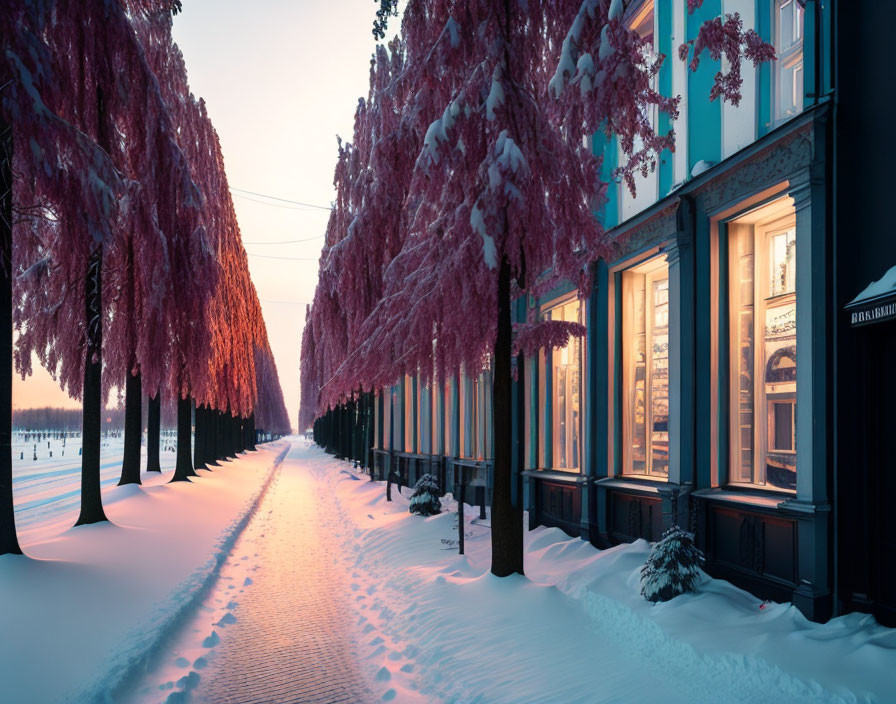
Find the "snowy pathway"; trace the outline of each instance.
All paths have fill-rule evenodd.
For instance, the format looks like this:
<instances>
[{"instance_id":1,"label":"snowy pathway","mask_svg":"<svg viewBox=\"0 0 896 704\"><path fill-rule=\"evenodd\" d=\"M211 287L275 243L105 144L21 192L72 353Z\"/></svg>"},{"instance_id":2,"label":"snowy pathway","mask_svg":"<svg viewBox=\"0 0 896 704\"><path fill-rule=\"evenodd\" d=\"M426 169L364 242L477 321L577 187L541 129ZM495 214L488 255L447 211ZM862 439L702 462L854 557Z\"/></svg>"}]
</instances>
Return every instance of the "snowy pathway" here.
<instances>
[{"instance_id":1,"label":"snowy pathway","mask_svg":"<svg viewBox=\"0 0 896 704\"><path fill-rule=\"evenodd\" d=\"M348 583L339 563L343 547L333 538L334 499L323 490L322 478L307 461L308 450L302 440L296 439L276 478L221 571L219 580L195 617L164 649L163 663L138 686L135 702L185 701L244 704L290 702L361 703L373 699L361 677L352 643Z\"/></svg>"}]
</instances>

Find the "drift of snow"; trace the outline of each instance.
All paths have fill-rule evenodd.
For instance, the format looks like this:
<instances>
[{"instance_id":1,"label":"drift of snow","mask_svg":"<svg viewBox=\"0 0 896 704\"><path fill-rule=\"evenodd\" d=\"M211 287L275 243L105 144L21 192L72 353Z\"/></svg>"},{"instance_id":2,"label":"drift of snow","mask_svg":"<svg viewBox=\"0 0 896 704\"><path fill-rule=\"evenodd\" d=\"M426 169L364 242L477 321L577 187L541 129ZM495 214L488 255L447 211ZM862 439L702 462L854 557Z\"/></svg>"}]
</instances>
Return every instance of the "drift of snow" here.
<instances>
[{"instance_id":1,"label":"drift of snow","mask_svg":"<svg viewBox=\"0 0 896 704\"><path fill-rule=\"evenodd\" d=\"M663 702L765 702L769 703L880 702L896 700L896 631L878 626L870 615L850 614L823 624L811 623L791 604L766 603L724 581L710 578L695 592L661 604L650 604L639 595L640 573L651 549L644 540L602 551L555 528L538 528L525 534L526 578L515 576L501 579L490 576L490 528L472 506L465 513L466 556L456 555L456 502L448 495L442 500L444 513L421 520L408 513L409 498L395 494L388 504L382 482L352 481L339 471L347 465L312 447L310 460L328 472L328 489L338 500L337 534L354 557L356 631L369 681L384 699L405 702L471 701L490 702L557 702L647 701L662 693Z\"/></svg>"},{"instance_id":2,"label":"drift of snow","mask_svg":"<svg viewBox=\"0 0 896 704\"><path fill-rule=\"evenodd\" d=\"M875 298L892 293L896 288L896 265L887 271L880 279L871 283L858 295L850 303L855 303Z\"/></svg>"}]
</instances>

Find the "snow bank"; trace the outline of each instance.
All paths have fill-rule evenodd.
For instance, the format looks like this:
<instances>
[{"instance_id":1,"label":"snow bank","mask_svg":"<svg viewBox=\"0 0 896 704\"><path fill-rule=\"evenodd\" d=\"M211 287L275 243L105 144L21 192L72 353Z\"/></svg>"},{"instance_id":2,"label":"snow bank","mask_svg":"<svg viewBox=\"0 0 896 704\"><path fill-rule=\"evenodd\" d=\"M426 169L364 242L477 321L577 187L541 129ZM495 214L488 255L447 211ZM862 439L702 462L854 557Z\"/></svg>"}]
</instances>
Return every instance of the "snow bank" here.
<instances>
[{"instance_id":1,"label":"snow bank","mask_svg":"<svg viewBox=\"0 0 896 704\"><path fill-rule=\"evenodd\" d=\"M639 596L640 569L650 550L645 540L602 551L555 528L540 528L526 534L526 577L498 579L489 575L490 529L473 506L466 513L466 556L456 555L456 503L448 497L442 502L446 513L423 519L408 513L408 489L387 504L381 482L353 481L344 471L346 464L321 455L320 462L329 469L329 482L341 508L342 541L356 555L353 570L361 576L356 602L358 637L368 675L384 701L535 702L641 701L660 696L667 702L896 702L896 631L878 626L871 617L852 614L822 625L809 622L792 605L765 603L724 581L709 579L695 593L654 605Z\"/></svg>"},{"instance_id":2,"label":"snow bank","mask_svg":"<svg viewBox=\"0 0 896 704\"><path fill-rule=\"evenodd\" d=\"M22 545L29 557L0 556L0 633L0 678L9 702L114 701L114 690L147 660L155 644L171 630L202 594L257 504L289 446L286 440L269 444L187 482L164 485L171 476L170 470L156 476L143 474L144 486L104 487L103 496L109 523L71 528L57 521L34 527Z\"/></svg>"}]
</instances>

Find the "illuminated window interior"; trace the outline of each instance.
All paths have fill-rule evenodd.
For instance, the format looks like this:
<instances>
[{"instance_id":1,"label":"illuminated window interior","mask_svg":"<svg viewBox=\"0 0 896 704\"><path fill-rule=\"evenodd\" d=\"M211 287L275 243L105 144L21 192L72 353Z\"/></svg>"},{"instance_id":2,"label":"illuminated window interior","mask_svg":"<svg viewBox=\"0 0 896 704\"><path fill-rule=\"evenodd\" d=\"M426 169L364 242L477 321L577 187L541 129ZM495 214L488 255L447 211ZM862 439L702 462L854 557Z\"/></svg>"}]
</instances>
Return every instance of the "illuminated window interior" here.
<instances>
[{"instance_id":1,"label":"illuminated window interior","mask_svg":"<svg viewBox=\"0 0 896 704\"><path fill-rule=\"evenodd\" d=\"M664 478L668 476L669 448L668 418L669 406L669 289L668 266L664 257L657 257L624 272L622 276L623 307L622 342L624 364L623 371L623 433L624 439L623 472Z\"/></svg>"},{"instance_id":2,"label":"illuminated window interior","mask_svg":"<svg viewBox=\"0 0 896 704\"><path fill-rule=\"evenodd\" d=\"M581 383L582 355L582 340L573 336L564 348L541 352L542 370L550 368L551 394L551 458L545 458L547 466L557 470L577 471L580 465ZM581 323L581 304L575 299L549 309L543 313L544 319ZM547 404L546 376L543 372L540 376L540 405L543 417ZM540 428L548 427L543 419Z\"/></svg>"},{"instance_id":3,"label":"illuminated window interior","mask_svg":"<svg viewBox=\"0 0 896 704\"><path fill-rule=\"evenodd\" d=\"M730 481L793 491L796 485L796 259L795 218L791 198L783 198L728 224L729 272L729 294L731 459Z\"/></svg>"}]
</instances>

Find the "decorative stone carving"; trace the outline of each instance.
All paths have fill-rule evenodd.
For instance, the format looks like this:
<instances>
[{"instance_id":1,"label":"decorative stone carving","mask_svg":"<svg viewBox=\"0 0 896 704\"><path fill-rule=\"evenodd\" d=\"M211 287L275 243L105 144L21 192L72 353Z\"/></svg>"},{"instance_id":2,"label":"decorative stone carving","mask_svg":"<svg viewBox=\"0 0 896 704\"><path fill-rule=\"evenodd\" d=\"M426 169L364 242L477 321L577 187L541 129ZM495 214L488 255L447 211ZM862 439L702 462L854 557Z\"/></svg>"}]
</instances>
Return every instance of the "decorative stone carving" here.
<instances>
[{"instance_id":1,"label":"decorative stone carving","mask_svg":"<svg viewBox=\"0 0 896 704\"><path fill-rule=\"evenodd\" d=\"M725 205L787 179L810 166L812 156L813 124L809 123L783 136L741 163L703 185L697 191L703 198L703 209L711 213Z\"/></svg>"}]
</instances>

